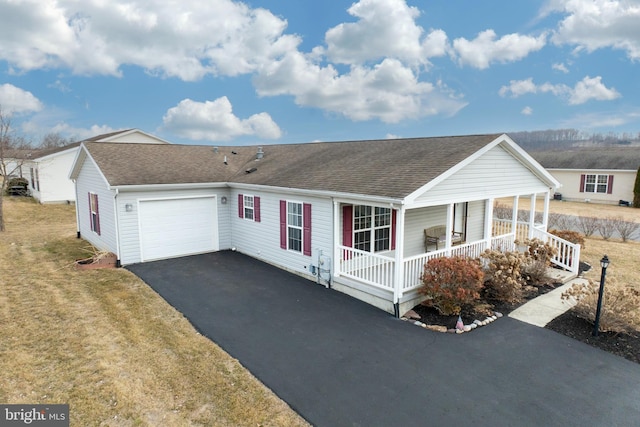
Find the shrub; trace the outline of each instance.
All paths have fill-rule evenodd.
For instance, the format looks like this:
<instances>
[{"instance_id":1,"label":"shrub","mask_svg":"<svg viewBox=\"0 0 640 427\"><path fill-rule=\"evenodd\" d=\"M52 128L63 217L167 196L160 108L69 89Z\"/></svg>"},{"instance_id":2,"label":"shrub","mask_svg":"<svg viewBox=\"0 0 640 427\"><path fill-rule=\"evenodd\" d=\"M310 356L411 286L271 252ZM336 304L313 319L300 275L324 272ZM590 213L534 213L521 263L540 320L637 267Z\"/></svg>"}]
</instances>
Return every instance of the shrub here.
<instances>
[{"instance_id":1,"label":"shrub","mask_svg":"<svg viewBox=\"0 0 640 427\"><path fill-rule=\"evenodd\" d=\"M546 265L550 265L551 258L557 254L557 250L551 246L544 242L536 238L532 239L526 239L523 244L528 247L525 253L525 257L530 258L534 261L543 261Z\"/></svg>"},{"instance_id":2,"label":"shrub","mask_svg":"<svg viewBox=\"0 0 640 427\"><path fill-rule=\"evenodd\" d=\"M512 217L513 209L505 205L498 203L497 202L494 206L493 213L494 217L498 219L505 219L503 220L511 219Z\"/></svg>"},{"instance_id":3,"label":"shrub","mask_svg":"<svg viewBox=\"0 0 640 427\"><path fill-rule=\"evenodd\" d=\"M514 303L521 301L523 296L523 288L524 282L521 271L521 266L524 259L524 254L519 252L505 252L494 250L486 250L481 257L484 267L484 286L487 296L492 299L505 302Z\"/></svg>"},{"instance_id":4,"label":"shrub","mask_svg":"<svg viewBox=\"0 0 640 427\"><path fill-rule=\"evenodd\" d=\"M583 235L578 232L569 230L564 230L550 229L549 233L575 244L580 244L584 249L585 245L585 240Z\"/></svg>"},{"instance_id":5,"label":"shrub","mask_svg":"<svg viewBox=\"0 0 640 427\"><path fill-rule=\"evenodd\" d=\"M576 223L577 228L587 237L592 236L599 227L600 219L596 217L586 217L578 216Z\"/></svg>"},{"instance_id":6,"label":"shrub","mask_svg":"<svg viewBox=\"0 0 640 427\"><path fill-rule=\"evenodd\" d=\"M619 333L621 332L634 334L640 331L640 291L632 287L621 284L612 276L606 282L599 326L600 330ZM562 294L562 299L577 301L573 311L576 315L594 324L595 318L599 288L599 284L590 280L588 284L575 284Z\"/></svg>"},{"instance_id":7,"label":"shrub","mask_svg":"<svg viewBox=\"0 0 640 427\"><path fill-rule=\"evenodd\" d=\"M600 234L604 240L609 240L617 229L619 223L624 222L621 217L607 217L605 218L601 218L598 224L598 230Z\"/></svg>"},{"instance_id":8,"label":"shrub","mask_svg":"<svg viewBox=\"0 0 640 427\"><path fill-rule=\"evenodd\" d=\"M553 228L561 230L572 230L575 226L575 220L572 216L568 215L553 213L549 213L548 224L549 228Z\"/></svg>"},{"instance_id":9,"label":"shrub","mask_svg":"<svg viewBox=\"0 0 640 427\"><path fill-rule=\"evenodd\" d=\"M640 227L639 223L626 221L622 221L616 224L616 230L619 234L624 243L633 236L637 232Z\"/></svg>"},{"instance_id":10,"label":"shrub","mask_svg":"<svg viewBox=\"0 0 640 427\"><path fill-rule=\"evenodd\" d=\"M425 265L421 280L423 285L419 291L428 298L423 304L435 307L442 315L451 315L460 314L463 306L472 304L480 298L480 294L483 284L483 272L478 260L460 257L452 257L450 258L438 258L429 260Z\"/></svg>"}]
</instances>

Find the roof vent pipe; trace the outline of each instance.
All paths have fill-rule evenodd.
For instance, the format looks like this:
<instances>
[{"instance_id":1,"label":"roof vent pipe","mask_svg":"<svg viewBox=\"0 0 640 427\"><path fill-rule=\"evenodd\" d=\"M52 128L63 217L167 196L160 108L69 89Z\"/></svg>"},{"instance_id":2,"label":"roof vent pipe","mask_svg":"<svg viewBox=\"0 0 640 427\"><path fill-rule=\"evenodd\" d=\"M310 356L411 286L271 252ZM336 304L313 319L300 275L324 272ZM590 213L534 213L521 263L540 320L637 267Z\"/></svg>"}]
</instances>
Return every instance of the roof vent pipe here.
<instances>
[{"instance_id":1,"label":"roof vent pipe","mask_svg":"<svg viewBox=\"0 0 640 427\"><path fill-rule=\"evenodd\" d=\"M264 156L263 148L262 147L258 147L258 150L256 154L256 160L259 160L263 158Z\"/></svg>"},{"instance_id":2,"label":"roof vent pipe","mask_svg":"<svg viewBox=\"0 0 640 427\"><path fill-rule=\"evenodd\" d=\"M228 164L227 160L227 156L225 154L224 159L224 164L227 165Z\"/></svg>"},{"instance_id":3,"label":"roof vent pipe","mask_svg":"<svg viewBox=\"0 0 640 427\"><path fill-rule=\"evenodd\" d=\"M214 153L218 153L219 148L216 146L214 146L213 149Z\"/></svg>"}]
</instances>

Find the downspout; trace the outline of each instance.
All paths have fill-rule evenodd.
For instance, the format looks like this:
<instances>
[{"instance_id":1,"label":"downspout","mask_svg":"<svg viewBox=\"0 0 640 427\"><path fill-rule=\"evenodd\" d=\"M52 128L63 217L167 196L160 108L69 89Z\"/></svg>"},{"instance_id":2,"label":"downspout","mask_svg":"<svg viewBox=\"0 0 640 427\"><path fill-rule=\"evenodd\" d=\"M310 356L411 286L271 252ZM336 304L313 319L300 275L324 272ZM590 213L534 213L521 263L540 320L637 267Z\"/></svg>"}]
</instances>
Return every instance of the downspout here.
<instances>
[{"instance_id":1,"label":"downspout","mask_svg":"<svg viewBox=\"0 0 640 427\"><path fill-rule=\"evenodd\" d=\"M400 208L397 218L396 231L396 246L395 261L394 284L393 300L394 312L395 317L399 319L400 315L399 301L402 296L402 289L404 282L404 265L403 261L404 245L404 232L405 210L405 205L403 204Z\"/></svg>"},{"instance_id":2,"label":"downspout","mask_svg":"<svg viewBox=\"0 0 640 427\"><path fill-rule=\"evenodd\" d=\"M117 197L119 193L118 187L115 189L114 204L114 208L116 239L116 257L117 255L116 263L116 267L121 267L120 245L119 230L119 216L117 208Z\"/></svg>"},{"instance_id":3,"label":"downspout","mask_svg":"<svg viewBox=\"0 0 640 427\"><path fill-rule=\"evenodd\" d=\"M81 237L80 227L79 210L79 201L77 184L77 180L73 180L74 185L76 202L75 204L77 232L77 238L80 239Z\"/></svg>"}]
</instances>

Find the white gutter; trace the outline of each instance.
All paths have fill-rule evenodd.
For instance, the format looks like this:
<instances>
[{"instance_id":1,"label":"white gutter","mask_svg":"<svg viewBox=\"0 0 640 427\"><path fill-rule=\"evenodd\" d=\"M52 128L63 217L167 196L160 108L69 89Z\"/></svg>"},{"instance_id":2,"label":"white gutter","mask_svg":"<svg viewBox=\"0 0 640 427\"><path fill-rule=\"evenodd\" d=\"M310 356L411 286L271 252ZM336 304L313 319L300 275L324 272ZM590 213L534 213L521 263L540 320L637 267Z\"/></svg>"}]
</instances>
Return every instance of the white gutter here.
<instances>
[{"instance_id":1,"label":"white gutter","mask_svg":"<svg viewBox=\"0 0 640 427\"><path fill-rule=\"evenodd\" d=\"M117 185L107 187L111 190L126 192L131 191L145 191L178 190L198 188L224 188L228 187L227 183L179 183L175 184L150 184L128 185Z\"/></svg>"}]
</instances>

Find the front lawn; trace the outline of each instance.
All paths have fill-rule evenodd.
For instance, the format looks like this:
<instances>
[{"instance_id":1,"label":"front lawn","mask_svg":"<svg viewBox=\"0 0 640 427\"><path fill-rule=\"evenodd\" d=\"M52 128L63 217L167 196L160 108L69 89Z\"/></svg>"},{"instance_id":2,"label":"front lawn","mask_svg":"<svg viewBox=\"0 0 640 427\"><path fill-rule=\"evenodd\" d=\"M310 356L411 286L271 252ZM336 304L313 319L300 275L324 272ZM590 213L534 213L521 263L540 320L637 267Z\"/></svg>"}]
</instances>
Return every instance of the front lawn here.
<instances>
[{"instance_id":1,"label":"front lawn","mask_svg":"<svg viewBox=\"0 0 640 427\"><path fill-rule=\"evenodd\" d=\"M91 253L88 243L76 238L74 206L60 205L40 205L29 199L5 198L6 232L0 234L0 382L0 403L70 403L71 425L156 426L226 425L231 426L287 425L296 426L308 425L297 414L219 347L198 333L187 320L134 275L123 269L76 271L72 262Z\"/></svg>"}]
</instances>

